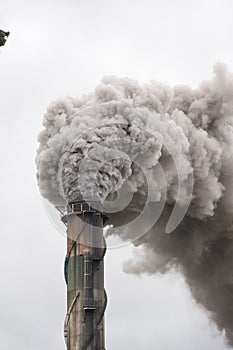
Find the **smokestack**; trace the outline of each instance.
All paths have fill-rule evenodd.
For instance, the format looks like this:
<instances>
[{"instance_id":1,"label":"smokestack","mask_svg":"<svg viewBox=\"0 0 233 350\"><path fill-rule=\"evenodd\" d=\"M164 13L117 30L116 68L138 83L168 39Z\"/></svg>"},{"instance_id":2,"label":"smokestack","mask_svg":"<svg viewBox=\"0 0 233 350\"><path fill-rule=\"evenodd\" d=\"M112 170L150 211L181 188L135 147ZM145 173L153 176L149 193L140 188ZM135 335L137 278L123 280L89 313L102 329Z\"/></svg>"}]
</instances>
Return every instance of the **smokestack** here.
<instances>
[{"instance_id":1,"label":"smokestack","mask_svg":"<svg viewBox=\"0 0 233 350\"><path fill-rule=\"evenodd\" d=\"M67 215L68 239L68 295L72 284L72 274L78 279L77 274L70 270L73 263L77 272L86 265L86 277L81 279L83 286L75 285L68 303L68 336L76 338L84 346L89 336L97 339L93 324L97 324L105 303L103 285L97 287L96 276L100 274L99 282L103 277L103 272L95 272L95 266L102 263L102 259L95 259L94 239L99 236L95 236L90 226L82 228L98 217L97 233L101 231L103 217L98 212L84 214L75 204L78 198L88 199L102 204L105 212L111 212L109 233L142 247L133 260L126 262L124 268L127 273L163 273L174 267L183 274L195 301L206 310L209 317L225 335L228 344L233 347L233 278L232 274L233 258L233 81L233 75L224 64L217 63L214 67L213 80L202 82L197 90L180 84L173 88L153 80L150 84L142 84L126 78L105 77L93 92L80 98L67 97L51 103L44 116L44 129L38 137L40 144L37 155L38 183L42 195L57 207L70 203ZM101 306L94 311L85 308L84 295L88 292L91 300L100 302ZM82 316L86 316L85 330L73 330L78 325L70 326L75 314L80 326L84 326ZM98 252L102 258L103 246ZM90 285L84 285L90 278ZM72 312L74 307L81 308Z\"/></svg>"},{"instance_id":2,"label":"smokestack","mask_svg":"<svg viewBox=\"0 0 233 350\"><path fill-rule=\"evenodd\" d=\"M104 288L104 257L106 249L103 234L103 224L106 216L98 210L98 203L79 201L70 203L67 207L67 212L63 215L62 220L67 226L67 253L65 263L65 277L67 285L67 315L65 321L64 335L68 350L105 350L104 320L104 314L107 302L107 298Z\"/></svg>"}]
</instances>

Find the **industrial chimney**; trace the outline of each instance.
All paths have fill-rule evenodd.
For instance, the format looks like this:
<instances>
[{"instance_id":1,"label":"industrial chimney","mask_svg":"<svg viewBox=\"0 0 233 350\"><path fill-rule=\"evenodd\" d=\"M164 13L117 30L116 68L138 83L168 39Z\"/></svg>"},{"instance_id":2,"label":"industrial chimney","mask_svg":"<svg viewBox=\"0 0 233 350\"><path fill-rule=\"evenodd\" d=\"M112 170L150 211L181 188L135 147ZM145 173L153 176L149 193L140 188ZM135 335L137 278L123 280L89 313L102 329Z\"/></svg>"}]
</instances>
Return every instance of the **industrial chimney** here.
<instances>
[{"instance_id":1,"label":"industrial chimney","mask_svg":"<svg viewBox=\"0 0 233 350\"><path fill-rule=\"evenodd\" d=\"M67 253L65 261L65 277L67 285L67 312L64 331L65 339L68 350L105 350L104 318L104 314L107 302L106 293L104 289L104 257L106 249L105 240L103 234L103 224L108 216L101 212L99 203L93 202L76 201L71 203L67 207L67 211L63 213L62 220L67 226Z\"/></svg>"},{"instance_id":2,"label":"industrial chimney","mask_svg":"<svg viewBox=\"0 0 233 350\"><path fill-rule=\"evenodd\" d=\"M182 272L194 299L207 311L209 316L216 324L220 332L224 332L229 346L233 346L233 282L232 277L233 255L233 176L233 75L224 64L216 63L212 80L203 82L197 90L180 84L172 88L154 80L149 84L140 84L129 78L105 77L93 92L78 98L69 97L52 102L45 113L43 121L44 128L39 135L39 146L36 159L38 184L42 195L55 206L70 204L62 221L67 223L68 243L66 269L68 296L68 309L66 323L67 346L69 350L104 349L104 333L103 318L106 301L103 284L103 259L105 251L102 228L104 217L95 202L108 206L111 215L109 235L119 235L120 239L142 246L142 252L123 267L126 272L137 274L148 273L162 273L173 267ZM166 236L165 232L173 232Z\"/></svg>"}]
</instances>

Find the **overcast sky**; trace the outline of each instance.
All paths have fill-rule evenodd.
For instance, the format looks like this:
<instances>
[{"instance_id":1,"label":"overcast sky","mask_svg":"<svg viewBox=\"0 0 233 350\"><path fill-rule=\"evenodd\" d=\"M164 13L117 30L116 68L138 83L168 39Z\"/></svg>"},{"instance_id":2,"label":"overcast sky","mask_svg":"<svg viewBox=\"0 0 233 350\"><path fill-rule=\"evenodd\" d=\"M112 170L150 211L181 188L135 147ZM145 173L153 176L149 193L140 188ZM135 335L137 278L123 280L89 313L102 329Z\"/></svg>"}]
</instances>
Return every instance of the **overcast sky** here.
<instances>
[{"instance_id":1,"label":"overcast sky","mask_svg":"<svg viewBox=\"0 0 233 350\"><path fill-rule=\"evenodd\" d=\"M211 78L213 64L219 60L228 64L233 72L233 50L232 46L233 28L233 0L227 0L142 0L65 0L16 1L9 0L1 4L0 19L0 28L11 32L8 41L0 54L0 84L1 88L0 111L0 153L2 165L0 175L1 198L0 271L1 277L0 300L0 350L64 350L63 325L66 310L66 292L63 274L63 263L66 250L66 239L50 221L45 211L36 183L34 158L37 146L37 135L41 128L42 117L49 103L58 97L68 95L77 96L93 90L104 75L128 76L145 83L154 78L170 84L185 83L196 87L201 80ZM123 273L121 265L131 254L131 247L108 250L106 258L106 287L109 299L106 315L106 346L108 350L128 349L141 350L194 350L199 349L226 350L223 338L209 322L204 313L193 302L181 276L174 273L163 276L137 278Z\"/></svg>"}]
</instances>

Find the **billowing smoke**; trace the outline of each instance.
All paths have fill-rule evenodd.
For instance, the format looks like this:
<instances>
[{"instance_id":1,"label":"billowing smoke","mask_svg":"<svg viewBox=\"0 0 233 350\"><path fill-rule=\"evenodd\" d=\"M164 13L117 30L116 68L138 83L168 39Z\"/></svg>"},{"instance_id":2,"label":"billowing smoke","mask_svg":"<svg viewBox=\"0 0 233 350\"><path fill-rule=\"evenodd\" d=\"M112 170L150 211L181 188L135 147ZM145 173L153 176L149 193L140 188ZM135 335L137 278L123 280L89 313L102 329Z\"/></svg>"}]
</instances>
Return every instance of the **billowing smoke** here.
<instances>
[{"instance_id":1,"label":"billowing smoke","mask_svg":"<svg viewBox=\"0 0 233 350\"><path fill-rule=\"evenodd\" d=\"M135 259L125 263L124 268L126 272L138 274L164 272L174 267L182 272L196 302L207 310L209 316L225 334L229 345L233 347L233 155L233 76L224 64L215 64L213 80L202 83L197 90L181 84L173 88L155 81L142 86L134 80L105 77L93 93L79 98L71 98L59 99L50 105L44 117L44 129L39 136L39 147L37 155L38 181L41 194L57 207L78 199L91 200L103 203L109 209L114 208L110 223L114 226L120 225L119 229L108 232L118 233L122 239L130 239L132 228L129 222L139 215L145 219L136 222L136 226L142 232L134 240L134 244L143 246L139 253L135 253ZM171 229L167 231L167 224L176 206L178 219ZM153 225L144 225L149 219L148 213L141 215L144 205L148 206Z\"/></svg>"}]
</instances>

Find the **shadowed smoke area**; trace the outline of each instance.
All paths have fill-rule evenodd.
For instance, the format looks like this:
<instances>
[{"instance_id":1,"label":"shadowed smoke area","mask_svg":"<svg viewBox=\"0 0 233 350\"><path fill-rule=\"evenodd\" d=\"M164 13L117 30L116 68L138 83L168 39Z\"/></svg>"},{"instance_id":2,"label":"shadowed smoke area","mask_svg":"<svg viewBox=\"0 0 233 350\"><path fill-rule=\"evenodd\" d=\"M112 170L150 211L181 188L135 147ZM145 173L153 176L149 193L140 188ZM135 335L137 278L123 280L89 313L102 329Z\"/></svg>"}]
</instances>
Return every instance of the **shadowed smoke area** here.
<instances>
[{"instance_id":1,"label":"shadowed smoke area","mask_svg":"<svg viewBox=\"0 0 233 350\"><path fill-rule=\"evenodd\" d=\"M41 194L56 206L61 206L68 202L83 198L105 203L119 194L133 198L125 210L116 211L111 217L111 225L116 226L124 222L125 226L115 230L123 240L130 238L130 226L126 222L136 214L140 214L146 197L150 208L151 203L159 203L164 201L163 213L154 226L134 241L135 246L141 245L142 249L134 254L136 258L125 263L124 268L126 272L137 274L146 273L163 273L174 267L182 272L196 302L207 310L209 316L225 334L229 345L233 347L233 236L232 231L233 209L233 76L224 64L217 63L214 67L213 80L201 82L198 90L181 84L172 88L156 81L142 85L133 80L106 76L93 93L77 98L68 97L51 103L46 112L43 121L44 129L38 137L40 143L36 158L38 182ZM182 208L187 206L188 210L180 225L170 234L165 234L167 223L175 204ZM193 186L189 180L193 177ZM155 215L152 209L151 216Z\"/></svg>"}]
</instances>

